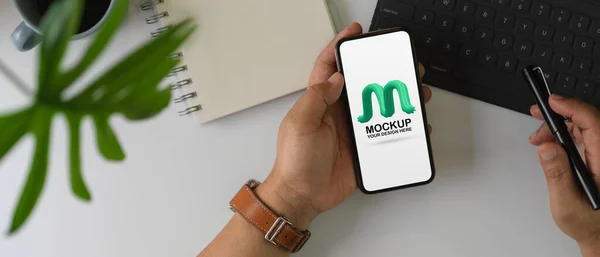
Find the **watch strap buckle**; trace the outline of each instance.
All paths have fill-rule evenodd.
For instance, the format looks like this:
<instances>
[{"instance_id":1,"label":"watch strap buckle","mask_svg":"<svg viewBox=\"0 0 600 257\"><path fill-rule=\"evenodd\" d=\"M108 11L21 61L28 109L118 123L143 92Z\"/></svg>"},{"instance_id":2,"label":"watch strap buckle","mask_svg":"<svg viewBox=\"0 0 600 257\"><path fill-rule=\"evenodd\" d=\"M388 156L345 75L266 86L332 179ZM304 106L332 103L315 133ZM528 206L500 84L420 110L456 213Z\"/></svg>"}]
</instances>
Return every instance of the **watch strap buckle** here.
<instances>
[{"instance_id":1,"label":"watch strap buckle","mask_svg":"<svg viewBox=\"0 0 600 257\"><path fill-rule=\"evenodd\" d=\"M273 223L271 227L265 235L265 239L271 243L275 245L279 245L275 242L275 240L281 233L286 225L293 226L293 224L287 218L283 217L278 217L276 221Z\"/></svg>"}]
</instances>

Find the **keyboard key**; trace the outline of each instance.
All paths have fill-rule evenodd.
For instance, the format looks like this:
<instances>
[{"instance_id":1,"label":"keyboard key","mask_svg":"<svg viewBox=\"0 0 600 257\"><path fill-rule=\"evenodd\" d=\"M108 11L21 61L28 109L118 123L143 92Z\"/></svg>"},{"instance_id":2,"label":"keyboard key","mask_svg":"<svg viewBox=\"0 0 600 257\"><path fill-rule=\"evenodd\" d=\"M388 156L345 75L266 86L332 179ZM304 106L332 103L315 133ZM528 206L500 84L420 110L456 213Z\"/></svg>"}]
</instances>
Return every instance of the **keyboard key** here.
<instances>
[{"instance_id":1,"label":"keyboard key","mask_svg":"<svg viewBox=\"0 0 600 257\"><path fill-rule=\"evenodd\" d=\"M451 74L451 69L454 65L454 61L448 56L434 56L431 61L429 67L428 71L431 71L446 74Z\"/></svg>"},{"instance_id":2,"label":"keyboard key","mask_svg":"<svg viewBox=\"0 0 600 257\"><path fill-rule=\"evenodd\" d=\"M424 25L429 25L433 23L435 16L432 12L424 10L421 10L417 12L416 17L415 19L417 23Z\"/></svg>"},{"instance_id":3,"label":"keyboard key","mask_svg":"<svg viewBox=\"0 0 600 257\"><path fill-rule=\"evenodd\" d=\"M572 44L574 39L574 35L572 33L564 31L561 31L557 32L554 42L557 47L570 47Z\"/></svg>"},{"instance_id":4,"label":"keyboard key","mask_svg":"<svg viewBox=\"0 0 600 257\"><path fill-rule=\"evenodd\" d=\"M473 71L469 68L467 68L467 64L464 62L458 62L453 69L453 74L452 72L453 77L462 80L468 80L468 73L472 72Z\"/></svg>"},{"instance_id":5,"label":"keyboard key","mask_svg":"<svg viewBox=\"0 0 600 257\"><path fill-rule=\"evenodd\" d=\"M420 6L426 6L431 7L435 6L435 1L437 0L412 0L412 3L416 5L417 3Z\"/></svg>"},{"instance_id":6,"label":"keyboard key","mask_svg":"<svg viewBox=\"0 0 600 257\"><path fill-rule=\"evenodd\" d=\"M575 14L571 23L571 29L576 31L577 32L583 33L587 32L588 29L590 24L590 19L588 16L580 14Z\"/></svg>"},{"instance_id":7,"label":"keyboard key","mask_svg":"<svg viewBox=\"0 0 600 257\"><path fill-rule=\"evenodd\" d=\"M534 55L534 59L536 62L543 63L550 63L553 53L553 49L549 47L542 45L538 45L535 50Z\"/></svg>"},{"instance_id":8,"label":"keyboard key","mask_svg":"<svg viewBox=\"0 0 600 257\"><path fill-rule=\"evenodd\" d=\"M430 56L431 58L431 52L433 52L428 50L428 49L417 46L416 52L417 54L417 58L419 62L426 66L429 62Z\"/></svg>"},{"instance_id":9,"label":"keyboard key","mask_svg":"<svg viewBox=\"0 0 600 257\"><path fill-rule=\"evenodd\" d=\"M544 76L548 85L554 85L556 80L556 72L554 72L548 69L543 69L544 72Z\"/></svg>"},{"instance_id":10,"label":"keyboard key","mask_svg":"<svg viewBox=\"0 0 600 257\"><path fill-rule=\"evenodd\" d=\"M476 28L474 38L476 41L480 41L480 43L485 44L491 44L492 40L494 34L493 31L487 28L479 27L480 28Z\"/></svg>"},{"instance_id":11,"label":"keyboard key","mask_svg":"<svg viewBox=\"0 0 600 257\"><path fill-rule=\"evenodd\" d=\"M510 4L510 0L492 0L490 1L492 5L502 7L506 7Z\"/></svg>"},{"instance_id":12,"label":"keyboard key","mask_svg":"<svg viewBox=\"0 0 600 257\"><path fill-rule=\"evenodd\" d=\"M591 32L594 37L598 40L600 40L600 20L594 20L591 26Z\"/></svg>"},{"instance_id":13,"label":"keyboard key","mask_svg":"<svg viewBox=\"0 0 600 257\"><path fill-rule=\"evenodd\" d=\"M514 52L518 55L524 57L526 57L530 55L533 49L533 44L531 41L520 39L518 39L514 47Z\"/></svg>"},{"instance_id":14,"label":"keyboard key","mask_svg":"<svg viewBox=\"0 0 600 257\"><path fill-rule=\"evenodd\" d=\"M428 51L430 50L424 48L418 47L416 50L418 62L421 63L427 67L429 60L431 56L431 51Z\"/></svg>"},{"instance_id":15,"label":"keyboard key","mask_svg":"<svg viewBox=\"0 0 600 257\"><path fill-rule=\"evenodd\" d=\"M596 44L594 47L593 52L593 58L595 61L596 62L600 63L600 44Z\"/></svg>"},{"instance_id":16,"label":"keyboard key","mask_svg":"<svg viewBox=\"0 0 600 257\"><path fill-rule=\"evenodd\" d=\"M514 0L512 6L512 8L525 13L529 11L531 6L531 0Z\"/></svg>"},{"instance_id":17,"label":"keyboard key","mask_svg":"<svg viewBox=\"0 0 600 257\"><path fill-rule=\"evenodd\" d=\"M458 4L458 8L457 9L459 14L462 15L468 16L472 16L475 10L475 5L473 2L466 0L460 0Z\"/></svg>"},{"instance_id":18,"label":"keyboard key","mask_svg":"<svg viewBox=\"0 0 600 257\"><path fill-rule=\"evenodd\" d=\"M579 97L585 100L588 100L593 99L596 89L596 85L593 83L589 81L585 80L580 80L576 85L576 93L577 97Z\"/></svg>"},{"instance_id":19,"label":"keyboard key","mask_svg":"<svg viewBox=\"0 0 600 257\"><path fill-rule=\"evenodd\" d=\"M564 9L555 9L552 11L551 18L551 19L553 23L563 25L568 24L569 20L571 15L569 11Z\"/></svg>"},{"instance_id":20,"label":"keyboard key","mask_svg":"<svg viewBox=\"0 0 600 257\"><path fill-rule=\"evenodd\" d=\"M453 10L455 6L456 2L455 0L437 0L437 8L443 9L449 11Z\"/></svg>"},{"instance_id":21,"label":"keyboard key","mask_svg":"<svg viewBox=\"0 0 600 257\"><path fill-rule=\"evenodd\" d=\"M419 24L410 24L408 23L404 26L408 29L409 29L414 32L424 31L431 28L426 28L426 27Z\"/></svg>"},{"instance_id":22,"label":"keyboard key","mask_svg":"<svg viewBox=\"0 0 600 257\"><path fill-rule=\"evenodd\" d=\"M512 36L508 35L498 35L494 41L494 47L498 50L506 50L510 49L513 43L514 39Z\"/></svg>"},{"instance_id":23,"label":"keyboard key","mask_svg":"<svg viewBox=\"0 0 600 257\"><path fill-rule=\"evenodd\" d=\"M421 24L414 24L407 22L402 22L402 25L401 23L400 27L405 28L412 31L420 31L426 27L419 25Z\"/></svg>"},{"instance_id":24,"label":"keyboard key","mask_svg":"<svg viewBox=\"0 0 600 257\"><path fill-rule=\"evenodd\" d=\"M451 32L453 28L454 24L454 20L448 17L443 17L441 16L437 18L436 23L435 25L437 29L446 32Z\"/></svg>"},{"instance_id":25,"label":"keyboard key","mask_svg":"<svg viewBox=\"0 0 600 257\"><path fill-rule=\"evenodd\" d=\"M463 44L459 53L460 57L469 60L473 60L476 58L477 54L477 45L473 43L467 43Z\"/></svg>"},{"instance_id":26,"label":"keyboard key","mask_svg":"<svg viewBox=\"0 0 600 257\"><path fill-rule=\"evenodd\" d=\"M413 16L415 11L414 7L405 3L394 0L384 0L381 7L381 12L398 19L409 20L413 20Z\"/></svg>"},{"instance_id":27,"label":"keyboard key","mask_svg":"<svg viewBox=\"0 0 600 257\"><path fill-rule=\"evenodd\" d=\"M392 17L385 15L380 15L382 16L378 17L375 28L376 30L385 29L396 27L403 25L404 22L401 21Z\"/></svg>"},{"instance_id":28,"label":"keyboard key","mask_svg":"<svg viewBox=\"0 0 600 257\"><path fill-rule=\"evenodd\" d=\"M554 58L553 63L554 67L558 69L559 70L564 70L569 69L572 62L573 56L570 54L563 52L558 52Z\"/></svg>"},{"instance_id":29,"label":"keyboard key","mask_svg":"<svg viewBox=\"0 0 600 257\"><path fill-rule=\"evenodd\" d=\"M475 20L479 22L484 22L491 23L494 21L495 11L495 10L489 7L483 6L479 8L478 9L475 16Z\"/></svg>"},{"instance_id":30,"label":"keyboard key","mask_svg":"<svg viewBox=\"0 0 600 257\"><path fill-rule=\"evenodd\" d=\"M540 25L535 29L534 36L536 40L550 41L552 38L554 33L554 29L551 27L543 25Z\"/></svg>"},{"instance_id":31,"label":"keyboard key","mask_svg":"<svg viewBox=\"0 0 600 257\"><path fill-rule=\"evenodd\" d=\"M448 54L456 54L457 44L454 42L447 40L442 40L440 43L439 48L441 52Z\"/></svg>"},{"instance_id":32,"label":"keyboard key","mask_svg":"<svg viewBox=\"0 0 600 257\"><path fill-rule=\"evenodd\" d=\"M548 17L551 10L551 6L546 3L542 2L535 2L533 6L532 11L531 13L533 17L540 18L546 18Z\"/></svg>"},{"instance_id":33,"label":"keyboard key","mask_svg":"<svg viewBox=\"0 0 600 257\"><path fill-rule=\"evenodd\" d=\"M515 16L508 13L502 12L498 14L495 24L497 28L508 30L512 30L514 25L515 20Z\"/></svg>"},{"instance_id":34,"label":"keyboard key","mask_svg":"<svg viewBox=\"0 0 600 257\"><path fill-rule=\"evenodd\" d=\"M420 35L420 40L419 44L420 46L429 48L434 49L438 42L437 34L439 33L433 32L423 32L421 36Z\"/></svg>"},{"instance_id":35,"label":"keyboard key","mask_svg":"<svg viewBox=\"0 0 600 257\"><path fill-rule=\"evenodd\" d=\"M600 65L596 65L592 72L592 74L591 79L592 79L596 82L600 83Z\"/></svg>"},{"instance_id":36,"label":"keyboard key","mask_svg":"<svg viewBox=\"0 0 600 257\"><path fill-rule=\"evenodd\" d=\"M560 93L566 94L570 96L574 91L575 86L577 82L577 78L570 74L562 73L558 75L558 78L555 84L555 88L559 94Z\"/></svg>"},{"instance_id":37,"label":"keyboard key","mask_svg":"<svg viewBox=\"0 0 600 257\"><path fill-rule=\"evenodd\" d=\"M485 87L497 90L503 92L512 92L515 82L516 76L507 76L508 74L499 77L497 71L492 71L486 68L479 66L467 66L465 75L465 79L469 82L470 86ZM493 81L489 80L494 77Z\"/></svg>"},{"instance_id":38,"label":"keyboard key","mask_svg":"<svg viewBox=\"0 0 600 257\"><path fill-rule=\"evenodd\" d=\"M464 21L459 21L457 24L456 29L456 33L460 36L464 38L470 39L472 37L474 28L472 24L472 23Z\"/></svg>"},{"instance_id":39,"label":"keyboard key","mask_svg":"<svg viewBox=\"0 0 600 257\"><path fill-rule=\"evenodd\" d=\"M481 64L488 66L496 66L496 63L498 55L494 52L489 50L482 50L478 56L478 59Z\"/></svg>"},{"instance_id":40,"label":"keyboard key","mask_svg":"<svg viewBox=\"0 0 600 257\"><path fill-rule=\"evenodd\" d=\"M592 52L594 42L592 39L584 37L578 37L575 39L574 50L576 51L583 54L591 54Z\"/></svg>"},{"instance_id":41,"label":"keyboard key","mask_svg":"<svg viewBox=\"0 0 600 257\"><path fill-rule=\"evenodd\" d=\"M518 64L518 60L508 55L501 55L499 59L499 64L500 68L508 72L512 72L516 71L516 68Z\"/></svg>"},{"instance_id":42,"label":"keyboard key","mask_svg":"<svg viewBox=\"0 0 600 257\"><path fill-rule=\"evenodd\" d=\"M516 32L525 35L529 35L532 33L534 26L534 22L528 19L524 18L517 18L516 25Z\"/></svg>"},{"instance_id":43,"label":"keyboard key","mask_svg":"<svg viewBox=\"0 0 600 257\"><path fill-rule=\"evenodd\" d=\"M573 62L573 70L579 73L584 74L586 75L590 73L592 66L592 61L589 59L578 57L576 57Z\"/></svg>"}]
</instances>

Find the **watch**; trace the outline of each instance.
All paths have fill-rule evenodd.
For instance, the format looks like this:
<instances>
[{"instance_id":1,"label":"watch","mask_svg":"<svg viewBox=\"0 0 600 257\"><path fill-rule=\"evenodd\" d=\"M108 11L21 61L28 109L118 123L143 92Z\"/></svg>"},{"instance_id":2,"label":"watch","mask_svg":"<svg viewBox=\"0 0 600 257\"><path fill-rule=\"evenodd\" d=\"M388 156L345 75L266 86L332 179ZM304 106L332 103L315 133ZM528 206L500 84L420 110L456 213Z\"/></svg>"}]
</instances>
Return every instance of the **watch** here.
<instances>
[{"instance_id":1,"label":"watch","mask_svg":"<svg viewBox=\"0 0 600 257\"><path fill-rule=\"evenodd\" d=\"M264 238L269 242L277 246L293 253L300 251L312 234L307 230L301 230L293 226L288 218L276 214L259 199L253 191L260 183L255 180L249 180L240 190L230 202L230 206L232 210L240 215L247 221L264 234Z\"/></svg>"}]
</instances>

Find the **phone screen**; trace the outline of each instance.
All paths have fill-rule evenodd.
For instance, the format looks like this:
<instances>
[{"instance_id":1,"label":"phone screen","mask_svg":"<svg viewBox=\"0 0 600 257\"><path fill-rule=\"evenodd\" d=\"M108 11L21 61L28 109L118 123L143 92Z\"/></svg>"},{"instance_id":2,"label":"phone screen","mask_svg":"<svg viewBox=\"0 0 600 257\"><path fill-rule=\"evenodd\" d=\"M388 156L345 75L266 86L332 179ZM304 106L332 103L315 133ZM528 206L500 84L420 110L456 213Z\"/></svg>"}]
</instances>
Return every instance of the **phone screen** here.
<instances>
[{"instance_id":1,"label":"phone screen","mask_svg":"<svg viewBox=\"0 0 600 257\"><path fill-rule=\"evenodd\" d=\"M346 93L348 100L357 153L359 170L358 178L362 190L374 192L430 182L434 175L424 107L421 95L422 91L415 62L410 35L405 31L397 31L384 34L347 40L340 43L338 50L340 65L346 79Z\"/></svg>"}]
</instances>

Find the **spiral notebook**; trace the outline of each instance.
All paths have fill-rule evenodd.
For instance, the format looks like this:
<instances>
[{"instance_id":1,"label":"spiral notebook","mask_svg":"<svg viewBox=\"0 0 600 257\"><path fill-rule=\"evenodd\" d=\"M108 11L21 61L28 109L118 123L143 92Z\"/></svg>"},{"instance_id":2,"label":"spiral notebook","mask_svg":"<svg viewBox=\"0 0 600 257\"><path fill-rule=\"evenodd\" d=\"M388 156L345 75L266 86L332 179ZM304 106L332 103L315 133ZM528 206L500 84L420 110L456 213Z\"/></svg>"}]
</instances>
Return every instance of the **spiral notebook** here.
<instances>
[{"instance_id":1,"label":"spiral notebook","mask_svg":"<svg viewBox=\"0 0 600 257\"><path fill-rule=\"evenodd\" d=\"M176 79L173 83L173 89L181 89L185 91L174 100L178 103L187 103L179 115L195 114L200 123L208 122L291 93L304 89L316 58L320 52L335 35L334 29L325 0L154 0L142 4L142 9L155 12L146 19L147 23L159 25L152 35L157 36L168 29L170 25L187 18L193 18L198 25L197 32L174 57L183 58L182 65L171 72Z\"/></svg>"}]
</instances>

